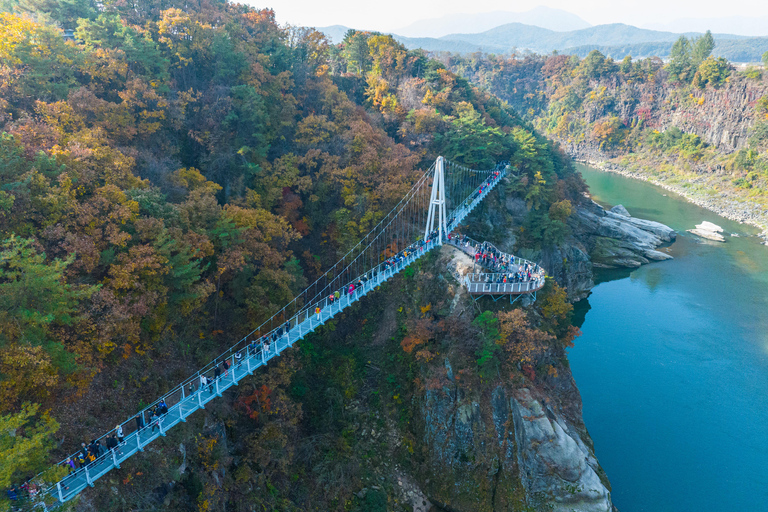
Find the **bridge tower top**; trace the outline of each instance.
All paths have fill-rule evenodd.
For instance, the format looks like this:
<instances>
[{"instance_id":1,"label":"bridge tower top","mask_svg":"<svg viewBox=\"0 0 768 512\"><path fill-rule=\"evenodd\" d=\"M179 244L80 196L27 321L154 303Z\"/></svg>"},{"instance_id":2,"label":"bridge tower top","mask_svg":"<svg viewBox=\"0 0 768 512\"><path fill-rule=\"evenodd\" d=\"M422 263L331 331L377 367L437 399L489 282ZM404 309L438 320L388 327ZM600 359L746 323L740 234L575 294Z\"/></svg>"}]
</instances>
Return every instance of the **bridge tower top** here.
<instances>
[{"instance_id":1,"label":"bridge tower top","mask_svg":"<svg viewBox=\"0 0 768 512\"><path fill-rule=\"evenodd\" d=\"M430 234L436 229L434 225L437 220L438 226L438 243L442 245L443 235L447 235L448 231L446 221L446 201L445 178L445 161L444 157L440 156L436 160L427 220L425 228L424 240L428 239Z\"/></svg>"}]
</instances>

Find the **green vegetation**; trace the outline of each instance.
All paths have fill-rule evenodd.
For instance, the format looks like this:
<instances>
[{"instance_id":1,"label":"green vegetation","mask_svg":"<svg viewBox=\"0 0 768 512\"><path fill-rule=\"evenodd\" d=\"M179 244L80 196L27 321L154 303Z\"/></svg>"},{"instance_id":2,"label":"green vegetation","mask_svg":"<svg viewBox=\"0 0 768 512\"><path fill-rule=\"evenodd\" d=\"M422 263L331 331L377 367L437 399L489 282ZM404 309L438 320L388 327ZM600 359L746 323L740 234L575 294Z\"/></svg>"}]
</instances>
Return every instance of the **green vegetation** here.
<instances>
[{"instance_id":1,"label":"green vegetation","mask_svg":"<svg viewBox=\"0 0 768 512\"><path fill-rule=\"evenodd\" d=\"M489 167L501 159L511 159L524 176L509 192L523 198L532 208L522 240L538 248L562 241L571 206L581 200L584 185L564 156L518 117L513 108L418 51L410 51L387 35L350 31L337 47L313 29L277 26L273 12L225 2L93 2L89 0L5 0L0 15L0 413L5 424L1 449L12 446L19 458L2 464L4 481L18 481L133 413L266 319L314 279L382 218L438 154L472 167ZM222 498L209 475L226 452L217 435L206 433L189 445L190 463L205 470L181 477L165 459L128 475L122 485L152 485L158 471L178 479L196 508L214 509L229 499L268 509L346 510L356 479L329 492L324 477L349 474L354 463L352 426L345 417L352 401L361 395L367 359L356 349L306 343L301 354L238 389L237 412L226 420L243 463L228 483L235 498ZM389 348L392 393L416 377L415 363L396 340ZM371 338L372 321L355 333L326 326L327 336ZM381 405L406 424L411 420L395 398ZM611 71L600 58L584 72L593 77ZM63 446L48 443L61 414ZM365 499L369 507L383 507L381 497L372 492ZM311 488L289 485L310 473ZM65 41L59 27L75 30L75 41ZM419 276L412 269L404 280L410 286ZM319 436L323 442L297 441L306 435ZM6 433L18 428L20 435L11 440ZM410 340L421 330L408 326Z\"/></svg>"}]
</instances>

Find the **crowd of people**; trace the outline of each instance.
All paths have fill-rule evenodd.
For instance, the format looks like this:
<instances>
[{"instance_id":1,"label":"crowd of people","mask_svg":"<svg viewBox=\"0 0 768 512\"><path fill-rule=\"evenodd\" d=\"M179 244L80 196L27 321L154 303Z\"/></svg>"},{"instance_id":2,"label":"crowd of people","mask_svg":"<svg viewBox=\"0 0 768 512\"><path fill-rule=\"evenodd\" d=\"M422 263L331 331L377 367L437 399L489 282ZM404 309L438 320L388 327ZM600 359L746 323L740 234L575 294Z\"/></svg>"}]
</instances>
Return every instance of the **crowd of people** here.
<instances>
[{"instance_id":1,"label":"crowd of people","mask_svg":"<svg viewBox=\"0 0 768 512\"><path fill-rule=\"evenodd\" d=\"M544 272L539 265L503 252L488 242L479 243L464 235L450 237L452 243L473 257L476 264L494 272L484 275L482 282L503 284L510 283L523 283L540 280Z\"/></svg>"},{"instance_id":2,"label":"crowd of people","mask_svg":"<svg viewBox=\"0 0 768 512\"><path fill-rule=\"evenodd\" d=\"M227 378L232 363L239 367L245 358L260 354L263 360L268 358L279 340L290 335L291 321L287 322L265 334L256 336L245 343L245 347L235 351L231 356L215 361L181 388L182 397L178 400L208 391L211 395L218 392L217 383L222 377ZM345 297L351 297L362 289L368 281L376 278L380 272L393 272L402 268L412 256L425 252L429 243L438 240L439 230L434 230L424 239L414 242L388 258L374 268L357 279L335 290L326 297L325 305L331 305ZM80 451L65 460L63 464L68 470L70 476L75 475L92 463L107 454L123 455L122 449L125 445L124 425L117 425L114 429L102 438L93 440L89 443L82 442ZM157 431L163 434L163 421L169 410L164 398L160 399L155 405L138 413L134 418L135 431L143 438L148 428L150 437ZM40 489L31 482L20 486L12 486L8 493L8 498L12 501L18 501L22 496L32 498L38 495ZM500 177L500 170L507 164L500 164L464 204L466 208ZM491 264L491 257L495 266L503 263L489 246L483 245L477 252L480 256L484 265ZM314 305L314 313L320 321L322 310L321 301ZM455 216L446 222L449 230L454 228ZM65 477L61 487L63 491L70 490ZM443 233L444 240L452 241L451 233ZM526 268L528 278L530 280L531 272ZM465 235L463 243L468 243ZM312 311L312 306L308 306L308 311ZM524 274L522 268L519 273Z\"/></svg>"}]
</instances>

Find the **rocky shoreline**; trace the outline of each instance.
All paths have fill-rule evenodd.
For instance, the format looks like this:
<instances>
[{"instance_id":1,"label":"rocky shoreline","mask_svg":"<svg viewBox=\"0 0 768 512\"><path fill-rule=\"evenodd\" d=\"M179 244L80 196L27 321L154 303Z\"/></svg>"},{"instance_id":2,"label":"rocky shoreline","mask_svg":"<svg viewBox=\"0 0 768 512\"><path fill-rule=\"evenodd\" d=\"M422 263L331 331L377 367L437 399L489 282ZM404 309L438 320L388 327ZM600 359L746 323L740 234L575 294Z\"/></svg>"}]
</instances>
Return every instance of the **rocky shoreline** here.
<instances>
[{"instance_id":1,"label":"rocky shoreline","mask_svg":"<svg viewBox=\"0 0 768 512\"><path fill-rule=\"evenodd\" d=\"M690 202L715 213L730 220L756 227L762 230L760 236L768 246L768 212L762 214L757 214L737 204L724 204L716 198L707 198L695 197L679 185L672 185L644 174L632 171L623 166L609 161L610 156L601 154L598 149L582 148L572 144L563 144L562 146L568 155L576 161L604 171L648 182L681 196Z\"/></svg>"}]
</instances>

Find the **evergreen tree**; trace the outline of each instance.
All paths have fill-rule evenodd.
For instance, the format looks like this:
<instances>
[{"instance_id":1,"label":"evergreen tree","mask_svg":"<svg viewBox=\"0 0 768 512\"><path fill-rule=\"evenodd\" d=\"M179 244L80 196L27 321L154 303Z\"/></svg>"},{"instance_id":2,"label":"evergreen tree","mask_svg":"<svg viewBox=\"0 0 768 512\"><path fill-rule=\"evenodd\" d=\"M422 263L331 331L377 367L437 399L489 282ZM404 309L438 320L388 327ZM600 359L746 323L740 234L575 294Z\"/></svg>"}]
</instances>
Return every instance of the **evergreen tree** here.
<instances>
[{"instance_id":1,"label":"evergreen tree","mask_svg":"<svg viewBox=\"0 0 768 512\"><path fill-rule=\"evenodd\" d=\"M686 37L681 35L679 39L673 44L670 55L670 61L668 65L669 75L670 80L674 82L676 81L685 82L689 81L692 77L691 68L691 46L690 42Z\"/></svg>"},{"instance_id":2,"label":"evergreen tree","mask_svg":"<svg viewBox=\"0 0 768 512\"><path fill-rule=\"evenodd\" d=\"M693 70L698 70L699 66L710 56L715 46L715 42L710 30L706 30L708 31L702 36L694 40L691 45L691 66Z\"/></svg>"}]
</instances>

